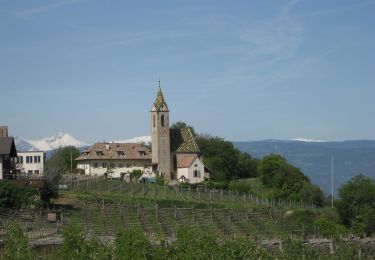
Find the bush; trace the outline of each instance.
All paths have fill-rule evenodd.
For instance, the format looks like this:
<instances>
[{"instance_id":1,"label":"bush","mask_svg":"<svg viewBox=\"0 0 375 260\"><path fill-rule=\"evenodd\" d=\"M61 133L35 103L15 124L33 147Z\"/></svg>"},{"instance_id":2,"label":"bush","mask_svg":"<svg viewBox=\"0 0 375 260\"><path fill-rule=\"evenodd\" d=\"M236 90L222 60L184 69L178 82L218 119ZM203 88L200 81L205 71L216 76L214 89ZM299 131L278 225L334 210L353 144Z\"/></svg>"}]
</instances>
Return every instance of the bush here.
<instances>
[{"instance_id":1,"label":"bush","mask_svg":"<svg viewBox=\"0 0 375 260\"><path fill-rule=\"evenodd\" d=\"M12 184L8 181L2 180L4 181L0 181L0 212L5 211L9 209L18 209L25 205L28 205L32 203L35 197L38 193L36 189L31 188L27 187L18 187Z\"/></svg>"},{"instance_id":2,"label":"bush","mask_svg":"<svg viewBox=\"0 0 375 260\"><path fill-rule=\"evenodd\" d=\"M27 238L23 233L21 228L16 222L12 222L7 226L6 231L5 240L4 255L4 259L15 260L22 260L35 259L35 257L32 253L28 246L28 242Z\"/></svg>"},{"instance_id":3,"label":"bush","mask_svg":"<svg viewBox=\"0 0 375 260\"><path fill-rule=\"evenodd\" d=\"M115 244L116 248L115 251L115 255L117 259L147 259L151 257L152 253L152 249L150 244L148 240L141 230L135 229L124 229L119 231L116 235L116 239Z\"/></svg>"}]
</instances>

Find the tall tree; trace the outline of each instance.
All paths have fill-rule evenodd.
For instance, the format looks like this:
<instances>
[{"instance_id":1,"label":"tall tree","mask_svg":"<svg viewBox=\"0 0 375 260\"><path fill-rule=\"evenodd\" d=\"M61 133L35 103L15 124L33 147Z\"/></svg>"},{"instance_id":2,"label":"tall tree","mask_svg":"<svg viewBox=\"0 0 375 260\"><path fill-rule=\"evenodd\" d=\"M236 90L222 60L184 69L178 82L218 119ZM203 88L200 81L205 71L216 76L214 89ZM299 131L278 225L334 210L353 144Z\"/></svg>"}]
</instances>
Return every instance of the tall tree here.
<instances>
[{"instance_id":1,"label":"tall tree","mask_svg":"<svg viewBox=\"0 0 375 260\"><path fill-rule=\"evenodd\" d=\"M60 171L61 173L65 173L76 167L77 163L75 160L80 154L80 150L77 148L73 146L66 146L68 147L59 148L53 152L53 153L50 158L46 161L46 168L54 169Z\"/></svg>"},{"instance_id":2,"label":"tall tree","mask_svg":"<svg viewBox=\"0 0 375 260\"><path fill-rule=\"evenodd\" d=\"M353 227L354 231L360 233L375 234L375 184L374 180L361 174L354 177L344 184L339 189L339 198L336 202L337 211L342 222L349 227Z\"/></svg>"}]
</instances>

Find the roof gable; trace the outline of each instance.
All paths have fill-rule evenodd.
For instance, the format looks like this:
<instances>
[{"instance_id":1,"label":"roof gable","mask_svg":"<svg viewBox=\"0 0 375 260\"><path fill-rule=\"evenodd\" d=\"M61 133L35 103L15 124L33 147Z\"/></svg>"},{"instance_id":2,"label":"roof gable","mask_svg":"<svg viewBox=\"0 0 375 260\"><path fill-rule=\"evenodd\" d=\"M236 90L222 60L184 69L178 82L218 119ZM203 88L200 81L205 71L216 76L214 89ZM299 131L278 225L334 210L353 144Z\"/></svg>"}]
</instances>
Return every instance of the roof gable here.
<instances>
[{"instance_id":1,"label":"roof gable","mask_svg":"<svg viewBox=\"0 0 375 260\"><path fill-rule=\"evenodd\" d=\"M12 137L0 137L0 155L8 155L11 157L16 157L17 155L16 147L14 142L14 138Z\"/></svg>"},{"instance_id":2,"label":"roof gable","mask_svg":"<svg viewBox=\"0 0 375 260\"><path fill-rule=\"evenodd\" d=\"M198 157L195 155L186 155L182 157L177 163L177 168L189 168Z\"/></svg>"}]
</instances>

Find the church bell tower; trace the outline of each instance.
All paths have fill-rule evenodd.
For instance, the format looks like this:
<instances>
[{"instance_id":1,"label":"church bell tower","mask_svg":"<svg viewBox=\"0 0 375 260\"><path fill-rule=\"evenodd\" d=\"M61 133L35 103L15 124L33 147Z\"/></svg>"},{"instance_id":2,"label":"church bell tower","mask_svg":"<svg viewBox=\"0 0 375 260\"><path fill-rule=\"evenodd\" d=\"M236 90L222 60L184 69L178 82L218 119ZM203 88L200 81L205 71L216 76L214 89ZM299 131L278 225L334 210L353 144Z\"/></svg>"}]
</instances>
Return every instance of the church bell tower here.
<instances>
[{"instance_id":1,"label":"church bell tower","mask_svg":"<svg viewBox=\"0 0 375 260\"><path fill-rule=\"evenodd\" d=\"M156 99L152 107L151 112L151 126L152 132L151 136L152 148L152 163L156 168L157 171L167 180L171 180L171 163L170 140L169 115L169 110L167 105L164 99L162 91L160 85L160 80L159 82Z\"/></svg>"}]
</instances>

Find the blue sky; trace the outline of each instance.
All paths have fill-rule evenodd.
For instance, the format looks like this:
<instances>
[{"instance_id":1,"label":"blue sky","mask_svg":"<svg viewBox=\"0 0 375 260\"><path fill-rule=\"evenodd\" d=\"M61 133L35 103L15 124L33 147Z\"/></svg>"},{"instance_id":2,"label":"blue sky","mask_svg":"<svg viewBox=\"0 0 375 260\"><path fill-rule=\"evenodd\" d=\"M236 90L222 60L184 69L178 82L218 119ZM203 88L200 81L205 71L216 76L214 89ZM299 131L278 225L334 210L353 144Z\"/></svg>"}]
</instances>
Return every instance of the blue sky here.
<instances>
[{"instance_id":1,"label":"blue sky","mask_svg":"<svg viewBox=\"0 0 375 260\"><path fill-rule=\"evenodd\" d=\"M33 139L50 136L61 130L87 142L128 138L150 134L149 111L156 94L157 80L161 79L162 88L171 112L171 121L181 120L193 125L197 131L224 137L228 140L242 141L275 138L282 139L303 138L327 140L362 139L375 139L375 122L373 112L375 108L375 0L253 1L246 0L226 1L211 0L129 1L63 0L59 1L0 1L0 124L8 124L11 134Z\"/></svg>"}]
</instances>

